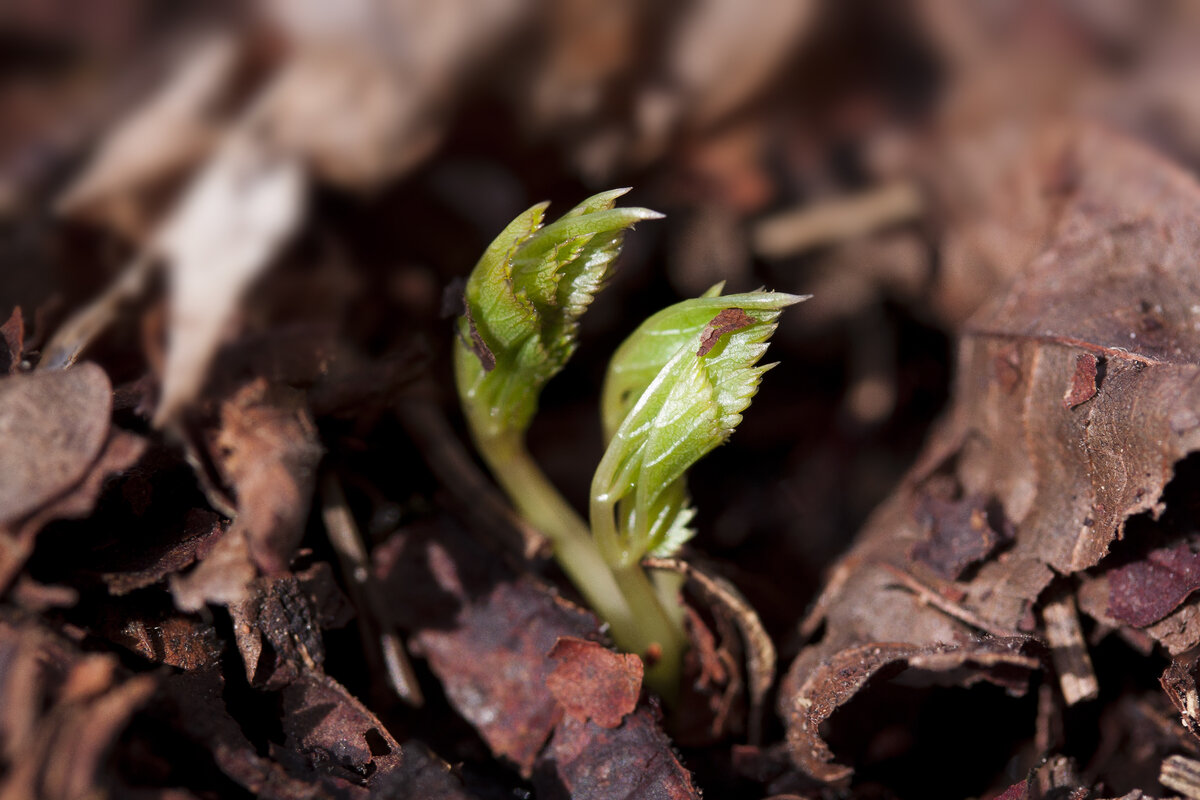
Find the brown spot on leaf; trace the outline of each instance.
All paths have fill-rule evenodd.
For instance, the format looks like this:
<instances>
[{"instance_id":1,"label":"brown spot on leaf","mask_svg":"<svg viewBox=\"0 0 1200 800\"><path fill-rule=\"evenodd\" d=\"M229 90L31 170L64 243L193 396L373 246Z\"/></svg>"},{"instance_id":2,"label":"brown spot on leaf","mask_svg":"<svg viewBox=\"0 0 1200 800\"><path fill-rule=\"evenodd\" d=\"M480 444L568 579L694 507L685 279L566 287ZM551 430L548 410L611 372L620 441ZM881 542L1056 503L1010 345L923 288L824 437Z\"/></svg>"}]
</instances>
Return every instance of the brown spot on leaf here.
<instances>
[{"instance_id":1,"label":"brown spot on leaf","mask_svg":"<svg viewBox=\"0 0 1200 800\"><path fill-rule=\"evenodd\" d=\"M1012 540L1014 533L1011 525L1004 520L998 508L990 514L983 497L975 496L958 500L949 500L930 494L921 496L917 516L929 532L928 537L914 544L911 550L912 558L926 565L940 577L955 581L973 564L985 559L1001 544ZM1000 517L995 524L991 517Z\"/></svg>"},{"instance_id":2,"label":"brown spot on leaf","mask_svg":"<svg viewBox=\"0 0 1200 800\"><path fill-rule=\"evenodd\" d=\"M1094 354L1084 353L1076 357L1075 368L1062 401L1064 407L1073 409L1091 399L1097 393L1099 369L1100 362Z\"/></svg>"},{"instance_id":3,"label":"brown spot on leaf","mask_svg":"<svg viewBox=\"0 0 1200 800\"><path fill-rule=\"evenodd\" d=\"M719 312L707 325L701 335L700 347L697 351L697 356L704 357L717 344L722 336L750 326L758 322L755 318L747 314L741 308L727 308Z\"/></svg>"},{"instance_id":4,"label":"brown spot on leaf","mask_svg":"<svg viewBox=\"0 0 1200 800\"><path fill-rule=\"evenodd\" d=\"M1107 613L1114 618L1138 627L1144 627L1162 619L1182 604L1187 597L1200 587L1200 553L1195 553L1188 543L1184 542L1172 547L1152 549L1143 559L1109 571L1109 601Z\"/></svg>"},{"instance_id":5,"label":"brown spot on leaf","mask_svg":"<svg viewBox=\"0 0 1200 800\"><path fill-rule=\"evenodd\" d=\"M603 728L616 728L637 706L643 675L642 661L635 655L614 652L598 643L572 637L561 637L555 644L547 656L557 663L547 679L547 687L567 714L582 721L592 720Z\"/></svg>"},{"instance_id":6,"label":"brown spot on leaf","mask_svg":"<svg viewBox=\"0 0 1200 800\"><path fill-rule=\"evenodd\" d=\"M495 356L479 332L470 310L470 306L464 295L463 302L464 315L468 329L469 341L463 342L476 356L485 372L489 372L496 367L496 360Z\"/></svg>"}]
</instances>

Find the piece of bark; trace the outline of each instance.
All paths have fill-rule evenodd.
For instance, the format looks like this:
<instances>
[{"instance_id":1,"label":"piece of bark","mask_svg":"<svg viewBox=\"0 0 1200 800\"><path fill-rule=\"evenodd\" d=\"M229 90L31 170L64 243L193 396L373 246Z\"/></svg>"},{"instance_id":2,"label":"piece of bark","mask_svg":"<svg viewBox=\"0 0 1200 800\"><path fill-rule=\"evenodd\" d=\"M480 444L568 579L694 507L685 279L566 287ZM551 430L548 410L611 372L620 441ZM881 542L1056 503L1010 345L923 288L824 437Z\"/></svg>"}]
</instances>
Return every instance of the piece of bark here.
<instances>
[{"instance_id":1,"label":"piece of bark","mask_svg":"<svg viewBox=\"0 0 1200 800\"><path fill-rule=\"evenodd\" d=\"M229 605L236 643L245 667L247 681L253 686L266 689L279 689L320 668L324 661L324 646L316 616L315 602L302 590L294 575L285 575L273 578L259 578L254 582L246 599Z\"/></svg>"},{"instance_id":2,"label":"piece of bark","mask_svg":"<svg viewBox=\"0 0 1200 800\"><path fill-rule=\"evenodd\" d=\"M1074 595L1068 591L1060 590L1045 598L1042 603L1042 614L1043 626L1061 689L1067 705L1074 705L1081 701L1095 699L1099 694L1100 687L1092 665L1092 661L1080 625Z\"/></svg>"},{"instance_id":3,"label":"piece of bark","mask_svg":"<svg viewBox=\"0 0 1200 800\"><path fill-rule=\"evenodd\" d=\"M186 512L178 538L159 542L154 546L141 542L136 552L124 553L122 568L104 572L99 576L113 595L119 596L150 586L184 570L205 554L223 534L224 528L218 515L205 509L191 509Z\"/></svg>"}]
</instances>

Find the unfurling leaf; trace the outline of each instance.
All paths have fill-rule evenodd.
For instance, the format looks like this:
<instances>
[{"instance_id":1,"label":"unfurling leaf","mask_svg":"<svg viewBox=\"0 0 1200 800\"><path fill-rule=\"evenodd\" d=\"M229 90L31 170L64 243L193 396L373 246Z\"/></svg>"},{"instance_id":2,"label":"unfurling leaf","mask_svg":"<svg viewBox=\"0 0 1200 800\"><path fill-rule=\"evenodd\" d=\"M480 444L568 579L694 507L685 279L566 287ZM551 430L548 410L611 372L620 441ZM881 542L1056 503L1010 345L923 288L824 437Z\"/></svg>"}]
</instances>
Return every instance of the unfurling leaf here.
<instances>
[{"instance_id":1,"label":"unfurling leaf","mask_svg":"<svg viewBox=\"0 0 1200 800\"><path fill-rule=\"evenodd\" d=\"M489 436L505 431L524 432L533 416L541 389L564 365L576 347L578 320L606 279L627 230L638 221L662 216L645 208L614 208L615 200L628 190L618 189L593 196L545 227L541 227L547 203L536 205L517 217L491 244L471 274L465 288L465 314L459 319L455 363L459 391L477 436Z\"/></svg>"},{"instance_id":2,"label":"unfurling leaf","mask_svg":"<svg viewBox=\"0 0 1200 800\"><path fill-rule=\"evenodd\" d=\"M758 366L781 309L807 298L763 291L720 297L718 285L702 297L676 304L652 316L620 347L611 362L604 386L602 416L609 445L592 484L593 515L611 515L615 509L619 529L614 541L599 537L609 556L625 563L635 563L647 554L670 555L692 534L686 526L692 515L683 475L693 464L730 436L757 389L762 375L771 365ZM593 530L612 530L611 522L593 518Z\"/></svg>"}]
</instances>

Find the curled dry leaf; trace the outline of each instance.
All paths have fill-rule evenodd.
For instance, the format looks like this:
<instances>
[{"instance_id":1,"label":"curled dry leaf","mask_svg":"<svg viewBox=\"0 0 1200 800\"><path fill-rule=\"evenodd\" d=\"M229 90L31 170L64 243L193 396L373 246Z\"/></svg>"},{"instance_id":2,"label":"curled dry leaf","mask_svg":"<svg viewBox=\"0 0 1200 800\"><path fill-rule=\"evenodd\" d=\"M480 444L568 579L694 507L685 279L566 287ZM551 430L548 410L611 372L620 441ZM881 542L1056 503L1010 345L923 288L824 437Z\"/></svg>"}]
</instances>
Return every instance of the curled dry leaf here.
<instances>
[{"instance_id":1,"label":"curled dry leaf","mask_svg":"<svg viewBox=\"0 0 1200 800\"><path fill-rule=\"evenodd\" d=\"M1083 125L1052 130L1032 159L1043 167L1043 188L1058 209L1047 245L1005 294L998 295L968 322L961 338L953 405L900 489L872 517L853 551L836 567L813 619L825 621L825 639L803 650L793 665L780 698L794 742L806 742L818 698L813 687L828 663L887 641L903 648L970 640L981 631L1010 636L1039 630L1032 608L1055 575L1106 569L1105 557L1136 514L1152 525L1165 509L1163 492L1183 458L1200 447L1200 324L1200 280L1194 266L1199 244L1200 188L1191 176L1127 139ZM1178 653L1200 642L1200 620L1190 600L1146 630ZM1190 591L1189 568L1176 558L1170 571L1179 589L1150 609L1126 594L1104 599L1112 609L1126 609L1126 621L1145 622L1170 610ZM943 559L938 528L959 519L974 547ZM843 777L847 771L831 768L805 744L792 748L796 762L820 777ZM1145 580L1127 580L1162 567L1148 562L1107 578L1109 584L1135 591ZM1080 609L1118 627L1093 594L1080 593ZM929 496L951 498L950 502L930 505ZM998 535L1012 525L1011 543Z\"/></svg>"},{"instance_id":2,"label":"curled dry leaf","mask_svg":"<svg viewBox=\"0 0 1200 800\"><path fill-rule=\"evenodd\" d=\"M452 773L449 766L428 751L418 740L409 740L402 747L372 713L331 677L318 674L307 675L284 690L279 700L285 711L283 741L272 745L268 754L260 754L234 715L239 709L227 707L224 697L225 684L218 671L202 671L169 676L161 696L180 731L209 752L218 769L254 796L283 800L301 800L315 795L355 799L382 796L404 798L434 797L461 800L471 797Z\"/></svg>"},{"instance_id":3,"label":"curled dry leaf","mask_svg":"<svg viewBox=\"0 0 1200 800\"><path fill-rule=\"evenodd\" d=\"M933 673L959 673L949 676L949 682L966 684L985 679L1008 685L1019 691L1027 675L1041 666L1039 660L1020 652L1021 640L1011 641L988 641L964 646L895 644L877 643L843 650L811 672L789 699L788 720L788 747L794 762L812 776L824 781L833 782L848 778L853 771L850 767L833 763L833 754L821 736L820 725L861 690L871 678L884 669L898 666L906 670L918 670Z\"/></svg>"},{"instance_id":4,"label":"curled dry leaf","mask_svg":"<svg viewBox=\"0 0 1200 800\"><path fill-rule=\"evenodd\" d=\"M221 404L221 427L213 443L213 457L223 478L237 493L237 517L228 531L192 573L171 582L180 610L195 611L208 601L226 603L244 600L248 585L258 570L270 576L284 572L301 538L313 492L316 466L323 452L301 391L270 385L260 379L243 386Z\"/></svg>"}]
</instances>

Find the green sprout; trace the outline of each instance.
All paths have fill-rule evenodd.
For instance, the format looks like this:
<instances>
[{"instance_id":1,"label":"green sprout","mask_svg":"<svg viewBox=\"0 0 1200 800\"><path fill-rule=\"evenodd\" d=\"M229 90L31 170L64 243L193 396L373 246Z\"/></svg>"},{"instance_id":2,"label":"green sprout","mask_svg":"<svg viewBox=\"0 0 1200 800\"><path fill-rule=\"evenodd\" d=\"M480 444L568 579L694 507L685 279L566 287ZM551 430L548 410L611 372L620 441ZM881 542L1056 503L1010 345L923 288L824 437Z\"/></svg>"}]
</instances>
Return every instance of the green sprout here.
<instances>
[{"instance_id":1,"label":"green sprout","mask_svg":"<svg viewBox=\"0 0 1200 800\"><path fill-rule=\"evenodd\" d=\"M576 348L579 318L605 282L627 230L637 221L660 218L656 211L613 207L625 190L614 190L591 197L556 221L543 227L544 203L518 216L491 244L467 281L455 350L455 374L465 417L479 452L520 513L551 540L558 563L593 609L608 623L615 644L646 659L646 682L669 702L675 697L686 642L676 576L658 572L652 580L640 565L644 556L672 556L693 533L689 525L694 513L686 490L685 471L731 435L769 366L758 366L781 309L806 298L762 291L721 297L719 284L699 298L678 303L650 317L618 349L609 366L602 397L602 418L608 446L591 484L590 527L552 485L527 452L525 438L542 388L565 364Z\"/></svg>"}]
</instances>

